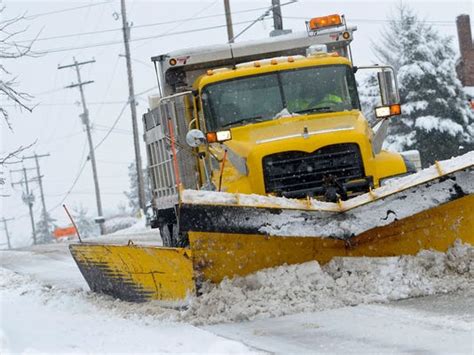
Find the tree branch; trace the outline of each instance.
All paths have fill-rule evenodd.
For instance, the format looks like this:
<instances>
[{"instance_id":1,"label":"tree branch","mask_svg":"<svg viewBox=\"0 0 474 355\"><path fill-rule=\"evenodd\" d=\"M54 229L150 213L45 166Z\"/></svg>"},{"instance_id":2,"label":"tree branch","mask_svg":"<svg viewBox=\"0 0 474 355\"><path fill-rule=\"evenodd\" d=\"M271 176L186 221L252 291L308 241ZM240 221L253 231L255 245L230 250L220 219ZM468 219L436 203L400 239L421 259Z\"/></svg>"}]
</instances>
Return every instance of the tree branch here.
<instances>
[{"instance_id":1,"label":"tree branch","mask_svg":"<svg viewBox=\"0 0 474 355\"><path fill-rule=\"evenodd\" d=\"M5 98L5 101L12 101L20 110L24 109L30 112L35 108L28 103L34 98L27 93L15 88L17 81L17 77L7 78L11 75L5 66L5 60L12 59L17 59L26 56L34 57L40 55L32 51L32 47L40 33L30 42L26 45L16 43L14 40L15 37L27 31L29 27L27 26L20 29L15 28L19 22L26 19L25 14L8 19L4 19L0 20L0 59L3 59L0 65L0 71L4 74L0 80L0 98ZM0 116L7 124L11 131L12 127L9 117L9 112L5 105L0 105ZM5 9L5 5L0 8L0 17Z\"/></svg>"},{"instance_id":2,"label":"tree branch","mask_svg":"<svg viewBox=\"0 0 474 355\"><path fill-rule=\"evenodd\" d=\"M8 164L13 164L18 163L22 161L22 159L19 155L36 144L36 140L34 142L26 146L20 146L12 152L6 153L4 156L0 157L0 166L2 166ZM12 160L10 159L17 159L17 161L11 162L8 160Z\"/></svg>"}]
</instances>

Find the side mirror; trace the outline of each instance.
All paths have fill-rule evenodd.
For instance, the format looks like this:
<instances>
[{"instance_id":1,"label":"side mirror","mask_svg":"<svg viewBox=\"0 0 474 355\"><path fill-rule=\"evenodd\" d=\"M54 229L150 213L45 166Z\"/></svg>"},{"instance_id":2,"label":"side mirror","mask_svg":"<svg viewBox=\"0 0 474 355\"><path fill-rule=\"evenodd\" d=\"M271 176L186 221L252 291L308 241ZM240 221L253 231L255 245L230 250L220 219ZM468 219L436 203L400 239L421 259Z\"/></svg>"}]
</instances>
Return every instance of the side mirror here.
<instances>
[{"instance_id":1,"label":"side mirror","mask_svg":"<svg viewBox=\"0 0 474 355\"><path fill-rule=\"evenodd\" d=\"M394 70L390 67L383 67L382 70L377 73L377 76L380 90L382 105L386 106L387 105L396 104L400 103L399 95L395 77Z\"/></svg>"},{"instance_id":2,"label":"side mirror","mask_svg":"<svg viewBox=\"0 0 474 355\"><path fill-rule=\"evenodd\" d=\"M195 148L200 146L201 145L206 143L206 138L203 132L197 129L193 129L189 131L188 131L186 135L186 143L191 147Z\"/></svg>"},{"instance_id":3,"label":"side mirror","mask_svg":"<svg viewBox=\"0 0 474 355\"><path fill-rule=\"evenodd\" d=\"M377 72L377 77L379 86L381 106L375 108L375 114L376 118L388 118L388 117L401 114L400 100L396 76L394 70L391 66L381 65L374 65L370 66L359 66L354 68L354 71L367 70Z\"/></svg>"}]
</instances>

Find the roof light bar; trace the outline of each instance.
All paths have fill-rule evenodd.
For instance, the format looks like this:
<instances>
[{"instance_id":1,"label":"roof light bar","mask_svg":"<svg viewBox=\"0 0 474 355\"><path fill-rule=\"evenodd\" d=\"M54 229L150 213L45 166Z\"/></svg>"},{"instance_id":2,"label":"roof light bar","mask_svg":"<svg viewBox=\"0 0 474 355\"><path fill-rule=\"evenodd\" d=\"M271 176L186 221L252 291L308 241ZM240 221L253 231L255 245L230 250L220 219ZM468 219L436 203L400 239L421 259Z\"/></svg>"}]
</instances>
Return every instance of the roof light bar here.
<instances>
[{"instance_id":1,"label":"roof light bar","mask_svg":"<svg viewBox=\"0 0 474 355\"><path fill-rule=\"evenodd\" d=\"M309 22L309 29L313 31L315 31L324 28L334 27L342 25L342 20L340 15L336 14L325 16L312 18Z\"/></svg>"}]
</instances>

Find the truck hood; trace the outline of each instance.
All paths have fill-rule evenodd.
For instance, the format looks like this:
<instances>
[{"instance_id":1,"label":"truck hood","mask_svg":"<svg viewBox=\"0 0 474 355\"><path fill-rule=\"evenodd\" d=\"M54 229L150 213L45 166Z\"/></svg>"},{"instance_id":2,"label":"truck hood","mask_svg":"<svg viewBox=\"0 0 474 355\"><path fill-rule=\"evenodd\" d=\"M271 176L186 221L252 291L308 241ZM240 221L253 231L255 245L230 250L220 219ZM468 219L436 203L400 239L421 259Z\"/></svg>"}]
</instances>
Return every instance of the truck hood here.
<instances>
[{"instance_id":1,"label":"truck hood","mask_svg":"<svg viewBox=\"0 0 474 355\"><path fill-rule=\"evenodd\" d=\"M274 145L283 146L291 140L308 139L323 135L354 131L354 133L365 135L367 137L371 137L371 131L368 127L361 113L357 110L332 113L321 113L308 115L289 116L267 121L244 126L236 127L231 129L232 136L232 140L225 143L232 151L242 157L247 158L251 152L266 145ZM306 151L302 145L300 151Z\"/></svg>"}]
</instances>

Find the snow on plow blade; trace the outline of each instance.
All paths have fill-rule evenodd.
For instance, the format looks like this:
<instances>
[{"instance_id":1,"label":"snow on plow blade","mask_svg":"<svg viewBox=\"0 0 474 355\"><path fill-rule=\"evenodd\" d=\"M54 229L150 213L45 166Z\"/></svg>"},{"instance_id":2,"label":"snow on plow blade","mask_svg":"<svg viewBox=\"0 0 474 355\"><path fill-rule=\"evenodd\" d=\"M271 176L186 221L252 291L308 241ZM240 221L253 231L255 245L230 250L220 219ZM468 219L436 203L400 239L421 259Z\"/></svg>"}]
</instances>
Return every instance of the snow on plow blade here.
<instances>
[{"instance_id":1,"label":"snow on plow blade","mask_svg":"<svg viewBox=\"0 0 474 355\"><path fill-rule=\"evenodd\" d=\"M458 239L474 245L474 151L461 157L446 161L355 198L339 203L325 203L314 200L294 200L276 197L186 190L182 192L179 208L180 230L188 232L190 248L168 248L131 245L123 246L102 245L81 243L70 246L72 254L91 289L129 301L143 301L155 299L165 301L185 301L188 295L195 295L203 281L220 282L226 277L243 276L264 268L316 260L321 263L326 263L336 256L391 256L416 253L423 249L445 251Z\"/></svg>"},{"instance_id":2,"label":"snow on plow blade","mask_svg":"<svg viewBox=\"0 0 474 355\"><path fill-rule=\"evenodd\" d=\"M391 256L416 253L423 249L447 250L457 238L474 245L474 151L463 156L439 163L414 175L404 177L395 182L339 204L321 202L314 200L302 201L271 197L185 190L183 194L180 210L180 229L188 231L194 261L202 278L218 283L226 276L245 275L261 269L286 264L300 263L313 260L324 264L336 256Z\"/></svg>"},{"instance_id":3,"label":"snow on plow blade","mask_svg":"<svg viewBox=\"0 0 474 355\"><path fill-rule=\"evenodd\" d=\"M127 301L140 302L151 300L170 301L186 300L187 296L195 293L195 287L190 250L181 248L167 248L147 246L127 245L122 246L82 243L70 245L70 251L80 270L92 291L107 294Z\"/></svg>"}]
</instances>

